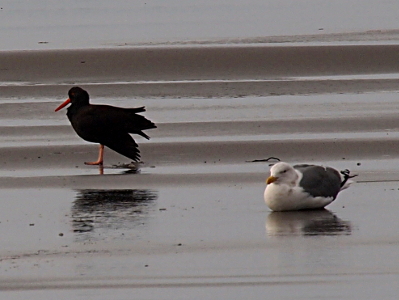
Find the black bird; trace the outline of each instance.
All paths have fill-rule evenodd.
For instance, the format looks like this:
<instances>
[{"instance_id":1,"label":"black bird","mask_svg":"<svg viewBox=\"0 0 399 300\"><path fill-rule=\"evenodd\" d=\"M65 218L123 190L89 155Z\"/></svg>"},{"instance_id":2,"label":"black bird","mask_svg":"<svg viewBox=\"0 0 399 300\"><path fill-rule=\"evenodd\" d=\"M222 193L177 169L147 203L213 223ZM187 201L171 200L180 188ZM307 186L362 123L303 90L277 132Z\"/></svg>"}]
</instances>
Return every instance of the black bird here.
<instances>
[{"instance_id":1,"label":"black bird","mask_svg":"<svg viewBox=\"0 0 399 300\"><path fill-rule=\"evenodd\" d=\"M122 108L106 105L93 105L89 103L89 96L88 92L79 87L74 87L69 90L68 94L69 98L54 110L58 111L70 103L72 104L67 108L67 116L77 134L83 139L87 141L100 144L98 160L94 162L85 162L85 164L92 165L103 165L103 151L105 146L137 162L140 158L140 152L136 143L129 133L137 134L149 140L149 136L143 132L143 130L156 128L155 124L141 115L136 114L145 111L145 107L131 108Z\"/></svg>"}]
</instances>

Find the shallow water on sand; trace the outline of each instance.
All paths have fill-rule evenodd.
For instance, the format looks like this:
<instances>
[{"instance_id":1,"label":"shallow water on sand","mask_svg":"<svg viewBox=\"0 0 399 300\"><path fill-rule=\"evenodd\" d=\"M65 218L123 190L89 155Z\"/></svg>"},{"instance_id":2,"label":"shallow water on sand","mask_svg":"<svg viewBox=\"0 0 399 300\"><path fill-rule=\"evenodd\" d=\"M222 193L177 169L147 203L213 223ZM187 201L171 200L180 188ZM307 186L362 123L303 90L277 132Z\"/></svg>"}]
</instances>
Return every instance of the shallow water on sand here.
<instances>
[{"instance_id":1,"label":"shallow water on sand","mask_svg":"<svg viewBox=\"0 0 399 300\"><path fill-rule=\"evenodd\" d=\"M66 96L67 86L49 85L45 87L5 86L0 88L11 96L0 99L0 200L2 209L0 213L0 289L7 299L38 299L60 297L76 299L126 299L133 293L137 298L173 299L224 298L234 299L271 297L282 299L336 298L391 299L398 293L398 243L396 206L399 190L396 77L373 80L377 87L371 94L368 81L346 79L338 82L338 87L352 87L341 94L329 87L335 80L309 81L311 92L299 92L292 86L273 96L263 93L241 94L236 83L200 83L206 92L190 97L185 94L191 87L175 85L171 94L180 95L180 99L169 96L133 97L136 91L125 85L88 85L94 103L100 102L120 106L147 106L145 115L158 124L158 129L149 131L152 140L137 139L144 163L138 164L139 172L111 167L130 162L107 148L105 154L106 165L101 176L99 168L82 164L96 157L98 146L80 140L69 125L65 112L55 113L54 109ZM358 174L356 182L323 211L311 212L271 213L262 198L269 166L278 159L294 163L319 163ZM216 88L229 90L230 96L210 95ZM278 82L277 90L286 88L287 82ZM250 91L252 82L244 83Z\"/></svg>"},{"instance_id":2,"label":"shallow water on sand","mask_svg":"<svg viewBox=\"0 0 399 300\"><path fill-rule=\"evenodd\" d=\"M262 201L262 185L231 185L191 187L167 187L156 190L104 190L92 189L71 191L67 189L15 190L3 191L0 236L9 243L2 248L1 289L7 293L15 290L32 292L32 288L41 290L41 295L52 295L54 287L62 293L80 300L87 296L103 299L113 290L116 298L124 297L126 289L133 289L143 297L154 296L169 299L168 295L184 293L186 298L193 299L201 295L227 295L237 299L235 294L250 291L253 297L260 298L266 293L275 293L288 300L295 293L297 298L304 299L312 296L349 297L354 294L370 299L378 294L369 285L383 284L386 298L397 292L396 252L397 240L395 209L399 189L396 183L357 184L341 194L337 200L324 211L283 213L270 213Z\"/></svg>"},{"instance_id":3,"label":"shallow water on sand","mask_svg":"<svg viewBox=\"0 0 399 300\"><path fill-rule=\"evenodd\" d=\"M319 35L334 33L349 33L345 41L363 40L372 42L387 31L384 41L398 40L397 27L397 11L399 7L397 1L390 0L380 1L373 0L361 1L329 1L324 3L314 0L299 3L293 0L275 1L252 0L248 1L237 0L228 2L203 0L192 2L177 0L137 2L120 0L110 3L106 1L86 1L82 3L74 1L50 2L35 0L24 3L12 1L5 1L1 4L0 33L2 40L0 50L33 49L94 48L164 43L187 42L203 44L211 43L248 42L298 42L298 35L312 35L308 37L299 37L299 41L313 42L326 40ZM342 36L327 37L327 41L339 41ZM283 39L275 38L283 35Z\"/></svg>"}]
</instances>

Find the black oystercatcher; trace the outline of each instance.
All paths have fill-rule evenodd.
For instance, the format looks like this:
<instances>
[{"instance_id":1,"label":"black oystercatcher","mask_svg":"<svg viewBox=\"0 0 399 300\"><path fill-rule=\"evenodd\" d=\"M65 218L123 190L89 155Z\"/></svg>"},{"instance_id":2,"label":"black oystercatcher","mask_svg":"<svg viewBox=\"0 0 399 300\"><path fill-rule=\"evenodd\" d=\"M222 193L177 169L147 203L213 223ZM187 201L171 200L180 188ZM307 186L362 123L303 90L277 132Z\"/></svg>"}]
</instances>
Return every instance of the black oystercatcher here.
<instances>
[{"instance_id":1,"label":"black oystercatcher","mask_svg":"<svg viewBox=\"0 0 399 300\"><path fill-rule=\"evenodd\" d=\"M103 151L105 146L137 162L140 157L138 146L134 140L128 133L138 134L147 139L150 137L144 133L143 130L156 128L155 124L144 117L136 113L145 112L145 107L131 108L122 108L105 105L93 105L89 103L89 95L86 91L79 87L73 87L68 92L69 98L54 110L58 111L70 103L72 104L67 109L67 116L77 134L83 139L90 142L99 143L100 145L98 160L94 162L85 162L85 164L92 165L103 165Z\"/></svg>"}]
</instances>

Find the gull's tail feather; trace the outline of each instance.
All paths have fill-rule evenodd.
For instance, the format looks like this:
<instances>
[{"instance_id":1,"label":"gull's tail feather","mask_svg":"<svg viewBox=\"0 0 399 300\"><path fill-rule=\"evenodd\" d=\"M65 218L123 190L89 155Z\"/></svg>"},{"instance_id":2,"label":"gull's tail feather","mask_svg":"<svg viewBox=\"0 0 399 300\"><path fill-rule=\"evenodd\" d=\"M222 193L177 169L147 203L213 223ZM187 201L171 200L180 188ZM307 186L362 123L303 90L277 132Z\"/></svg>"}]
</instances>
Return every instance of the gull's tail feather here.
<instances>
[{"instance_id":1,"label":"gull's tail feather","mask_svg":"<svg viewBox=\"0 0 399 300\"><path fill-rule=\"evenodd\" d=\"M339 172L343 175L343 181L342 179L341 186L340 191L341 191L349 187L355 181L353 181L349 179L353 178L357 176L357 174L353 175L350 175L350 171L347 169L343 170Z\"/></svg>"}]
</instances>

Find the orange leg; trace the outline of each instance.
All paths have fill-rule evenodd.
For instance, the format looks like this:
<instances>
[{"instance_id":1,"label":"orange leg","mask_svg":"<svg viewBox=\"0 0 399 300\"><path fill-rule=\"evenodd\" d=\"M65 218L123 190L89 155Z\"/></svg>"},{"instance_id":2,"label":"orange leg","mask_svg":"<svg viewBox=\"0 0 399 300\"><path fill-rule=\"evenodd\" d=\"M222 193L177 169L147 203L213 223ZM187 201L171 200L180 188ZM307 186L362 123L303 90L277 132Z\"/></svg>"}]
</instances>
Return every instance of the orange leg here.
<instances>
[{"instance_id":1,"label":"orange leg","mask_svg":"<svg viewBox=\"0 0 399 300\"><path fill-rule=\"evenodd\" d=\"M104 149L104 145L100 144L98 160L94 162L85 162L86 165L103 165L103 157Z\"/></svg>"}]
</instances>

